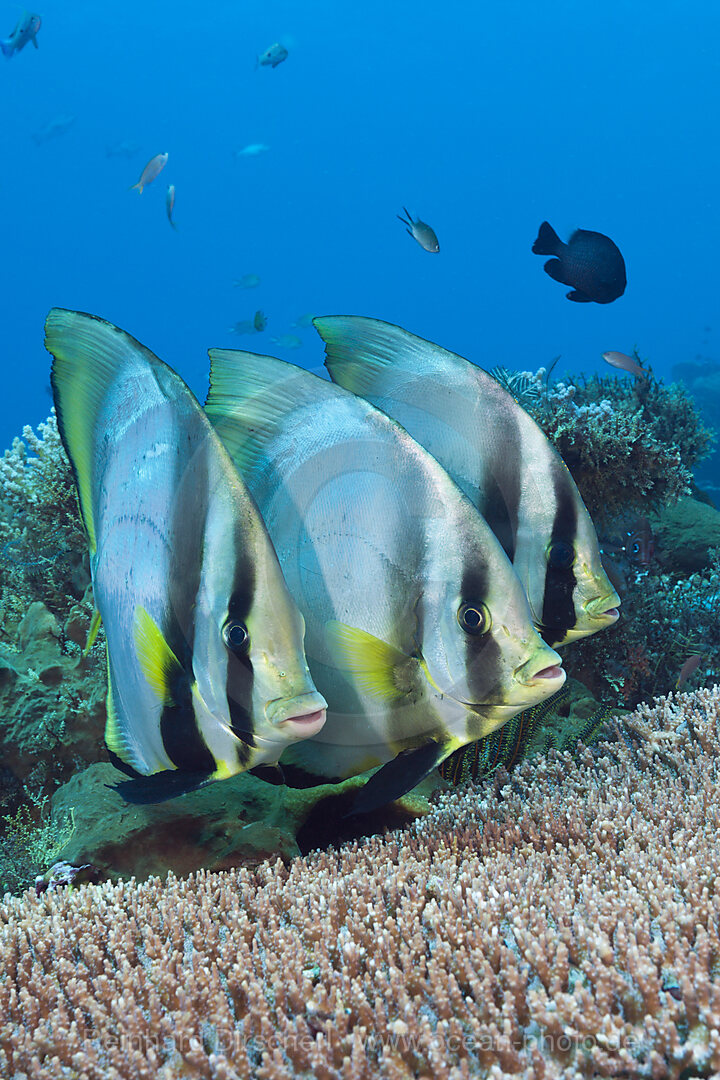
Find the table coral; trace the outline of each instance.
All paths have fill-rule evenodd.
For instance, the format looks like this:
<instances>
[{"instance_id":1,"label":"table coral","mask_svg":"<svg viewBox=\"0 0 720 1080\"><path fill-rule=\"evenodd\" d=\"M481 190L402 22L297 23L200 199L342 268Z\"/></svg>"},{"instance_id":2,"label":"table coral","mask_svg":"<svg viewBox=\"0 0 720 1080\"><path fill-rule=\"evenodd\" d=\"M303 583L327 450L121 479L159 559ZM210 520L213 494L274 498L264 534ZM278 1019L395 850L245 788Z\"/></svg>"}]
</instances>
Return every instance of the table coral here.
<instances>
[{"instance_id":1,"label":"table coral","mask_svg":"<svg viewBox=\"0 0 720 1080\"><path fill-rule=\"evenodd\" d=\"M81 887L76 890L7 900L0 907L0 1073L9 1080L212 1078L216 1080L375 1080L440 1080L612 1076L679 1078L716 1075L720 1069L720 808L720 687L643 706L626 721L621 739L573 757L555 752L511 775L498 773L491 788L468 787L439 797L432 813L402 831L254 869Z\"/></svg>"}]
</instances>

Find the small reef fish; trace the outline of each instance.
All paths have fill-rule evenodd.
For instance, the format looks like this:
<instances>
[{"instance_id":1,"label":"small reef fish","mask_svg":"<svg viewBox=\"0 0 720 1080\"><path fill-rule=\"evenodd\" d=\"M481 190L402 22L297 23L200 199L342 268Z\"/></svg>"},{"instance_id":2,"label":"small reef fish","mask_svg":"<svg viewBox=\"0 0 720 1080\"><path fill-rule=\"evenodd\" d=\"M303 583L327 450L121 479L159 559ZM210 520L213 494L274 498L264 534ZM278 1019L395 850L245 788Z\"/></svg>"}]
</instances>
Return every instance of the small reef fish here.
<instances>
[{"instance_id":1,"label":"small reef fish","mask_svg":"<svg viewBox=\"0 0 720 1080\"><path fill-rule=\"evenodd\" d=\"M267 151L271 148L263 143L257 143L253 144L249 144L239 150L235 151L235 156L238 157L243 156L248 157L257 156Z\"/></svg>"},{"instance_id":2,"label":"small reef fish","mask_svg":"<svg viewBox=\"0 0 720 1080\"><path fill-rule=\"evenodd\" d=\"M438 253L440 248L438 239L433 229L428 225L419 219L413 220L407 209L403 207L406 218L404 218L400 215L396 215L401 222L406 226L406 230L417 242L425 251L432 253Z\"/></svg>"},{"instance_id":3,"label":"small reef fish","mask_svg":"<svg viewBox=\"0 0 720 1080\"><path fill-rule=\"evenodd\" d=\"M21 51L31 40L34 47L38 50L37 34L41 26L41 16L26 12L21 17L11 35L0 42L0 49L5 57L9 59L16 53Z\"/></svg>"},{"instance_id":4,"label":"small reef fish","mask_svg":"<svg viewBox=\"0 0 720 1080\"><path fill-rule=\"evenodd\" d=\"M555 693L566 679L558 655L536 635L521 584L487 523L438 464L405 431L363 399L299 367L268 356L211 349L210 389L205 409L258 504L306 624L306 653L317 687L329 703L327 725L321 738L305 740L307 752L291 747L282 758L314 778L341 779L383 765L355 798L351 813L366 812L407 792L455 749L498 728L519 711Z\"/></svg>"},{"instance_id":5,"label":"small reef fish","mask_svg":"<svg viewBox=\"0 0 720 1080\"><path fill-rule=\"evenodd\" d=\"M646 516L641 516L634 528L627 532L625 547L625 553L630 561L646 568L652 561L655 555L655 538L649 520Z\"/></svg>"},{"instance_id":6,"label":"small reef fish","mask_svg":"<svg viewBox=\"0 0 720 1080\"><path fill-rule=\"evenodd\" d=\"M246 289L256 288L261 283L261 278L256 274L249 273L243 276L238 280L233 283L235 287Z\"/></svg>"},{"instance_id":7,"label":"small reef fish","mask_svg":"<svg viewBox=\"0 0 720 1080\"><path fill-rule=\"evenodd\" d=\"M106 157L111 158L117 157L126 158L130 158L134 156L138 153L140 148L138 144L130 141L122 141L110 145L106 147Z\"/></svg>"},{"instance_id":8,"label":"small reef fish","mask_svg":"<svg viewBox=\"0 0 720 1080\"><path fill-rule=\"evenodd\" d=\"M306 313L297 317L297 318L291 325L297 328L307 328L312 327L313 324L314 314Z\"/></svg>"},{"instance_id":9,"label":"small reef fish","mask_svg":"<svg viewBox=\"0 0 720 1080\"><path fill-rule=\"evenodd\" d=\"M59 116L49 122L42 128L33 134L32 138L36 145L41 145L56 137L63 135L75 124L76 116L68 114Z\"/></svg>"},{"instance_id":10,"label":"small reef fish","mask_svg":"<svg viewBox=\"0 0 720 1080\"><path fill-rule=\"evenodd\" d=\"M297 349L302 347L302 341L299 336L291 334L286 334L279 337L271 337L270 341L281 349L290 350Z\"/></svg>"},{"instance_id":11,"label":"small reef fish","mask_svg":"<svg viewBox=\"0 0 720 1080\"><path fill-rule=\"evenodd\" d=\"M258 333L254 324L254 320L240 320L230 327L228 332L240 335L253 334Z\"/></svg>"},{"instance_id":12,"label":"small reef fish","mask_svg":"<svg viewBox=\"0 0 720 1080\"><path fill-rule=\"evenodd\" d=\"M623 370L631 374L640 379L647 380L648 376L648 372L641 366L635 358L621 352L615 351L609 351L602 354L602 358L610 365L620 370Z\"/></svg>"},{"instance_id":13,"label":"small reef fish","mask_svg":"<svg viewBox=\"0 0 720 1080\"><path fill-rule=\"evenodd\" d=\"M257 310L253 318L253 325L256 332L261 332L265 330L267 325L267 318L261 310Z\"/></svg>"},{"instance_id":14,"label":"small reef fish","mask_svg":"<svg viewBox=\"0 0 720 1080\"><path fill-rule=\"evenodd\" d=\"M704 655L696 655L687 658L682 666L675 686L676 690L681 688L684 683L695 673L704 658Z\"/></svg>"},{"instance_id":15,"label":"small reef fish","mask_svg":"<svg viewBox=\"0 0 720 1080\"><path fill-rule=\"evenodd\" d=\"M624 293L626 286L626 270L623 256L613 241L602 233L580 229L574 232L566 245L546 220L540 226L538 236L531 249L535 254L557 256L544 264L544 270L554 280L572 287L572 291L566 295L569 300L580 303L593 302L604 304L614 301Z\"/></svg>"},{"instance_id":16,"label":"small reef fish","mask_svg":"<svg viewBox=\"0 0 720 1080\"><path fill-rule=\"evenodd\" d=\"M269 537L252 498L190 389L173 370L119 328L93 316L54 308L46 320L46 346L54 358L51 375L60 434L72 464L89 545L93 595L107 638L108 682L106 742L113 764L132 777L117 788L130 803L161 801L267 763L275 763L287 745L318 732L324 724L326 704L312 682L303 649L303 622L286 586Z\"/></svg>"},{"instance_id":17,"label":"small reef fish","mask_svg":"<svg viewBox=\"0 0 720 1080\"><path fill-rule=\"evenodd\" d=\"M136 189L141 193L146 186L156 179L167 163L169 155L165 152L156 155L148 161L141 174L140 178L137 183L131 186L131 190Z\"/></svg>"},{"instance_id":18,"label":"small reef fish","mask_svg":"<svg viewBox=\"0 0 720 1080\"><path fill-rule=\"evenodd\" d=\"M256 66L268 66L274 68L287 59L289 54L287 49L279 43L275 43L257 57Z\"/></svg>"},{"instance_id":19,"label":"small reef fish","mask_svg":"<svg viewBox=\"0 0 720 1080\"><path fill-rule=\"evenodd\" d=\"M487 521L515 569L525 591L536 628L549 645L557 647L606 628L617 621L620 600L603 567L596 531L570 473L543 431L499 382L473 363L393 325L364 317L327 317L313 322L326 346L325 364L334 382L363 397L403 426L444 468Z\"/></svg>"},{"instance_id":20,"label":"small reef fish","mask_svg":"<svg viewBox=\"0 0 720 1080\"><path fill-rule=\"evenodd\" d=\"M173 219L173 213L175 202L175 186L172 184L168 186L166 194L166 212L168 220L173 229L177 231L177 226Z\"/></svg>"}]
</instances>

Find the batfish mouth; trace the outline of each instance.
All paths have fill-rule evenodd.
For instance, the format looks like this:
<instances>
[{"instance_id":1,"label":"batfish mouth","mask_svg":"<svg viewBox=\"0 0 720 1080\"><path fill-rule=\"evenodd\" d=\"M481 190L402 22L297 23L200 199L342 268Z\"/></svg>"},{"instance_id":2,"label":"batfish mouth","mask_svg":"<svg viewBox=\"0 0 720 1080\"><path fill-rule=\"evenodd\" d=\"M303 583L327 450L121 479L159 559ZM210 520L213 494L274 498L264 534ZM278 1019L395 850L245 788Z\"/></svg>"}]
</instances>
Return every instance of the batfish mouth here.
<instances>
[{"instance_id":1,"label":"batfish mouth","mask_svg":"<svg viewBox=\"0 0 720 1080\"><path fill-rule=\"evenodd\" d=\"M564 679L566 674L564 668L559 665L552 665L542 669L533 675L530 681L533 682L536 680L543 679L552 680L562 678Z\"/></svg>"},{"instance_id":2,"label":"batfish mouth","mask_svg":"<svg viewBox=\"0 0 720 1080\"><path fill-rule=\"evenodd\" d=\"M313 711L289 717L279 723L278 728L282 730L296 734L300 737L308 737L317 733L322 729L326 721L326 709L318 709Z\"/></svg>"}]
</instances>

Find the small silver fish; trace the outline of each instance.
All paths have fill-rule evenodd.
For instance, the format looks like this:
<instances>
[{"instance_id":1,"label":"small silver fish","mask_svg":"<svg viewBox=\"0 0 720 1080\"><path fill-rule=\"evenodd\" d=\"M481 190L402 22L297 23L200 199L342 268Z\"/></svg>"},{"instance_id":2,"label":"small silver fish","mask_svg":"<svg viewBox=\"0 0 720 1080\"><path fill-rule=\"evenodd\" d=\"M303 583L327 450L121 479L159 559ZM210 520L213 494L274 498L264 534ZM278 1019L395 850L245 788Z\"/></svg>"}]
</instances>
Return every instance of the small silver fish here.
<instances>
[{"instance_id":1,"label":"small silver fish","mask_svg":"<svg viewBox=\"0 0 720 1080\"><path fill-rule=\"evenodd\" d=\"M314 314L310 313L306 313L297 317L297 318L291 325L297 328L307 328L312 327L313 324Z\"/></svg>"},{"instance_id":2,"label":"small silver fish","mask_svg":"<svg viewBox=\"0 0 720 1080\"><path fill-rule=\"evenodd\" d=\"M230 327L228 332L240 335L251 334L257 333L253 320L242 320L237 322L231 327Z\"/></svg>"},{"instance_id":3,"label":"small silver fish","mask_svg":"<svg viewBox=\"0 0 720 1080\"><path fill-rule=\"evenodd\" d=\"M177 230L177 226L172 217L175 201L175 186L172 184L168 186L166 194L166 211L169 222L173 229Z\"/></svg>"},{"instance_id":4,"label":"small silver fish","mask_svg":"<svg viewBox=\"0 0 720 1080\"><path fill-rule=\"evenodd\" d=\"M274 43L264 52L258 55L256 66L270 66L274 68L288 58L288 50L282 45L278 43Z\"/></svg>"},{"instance_id":5,"label":"small silver fish","mask_svg":"<svg viewBox=\"0 0 720 1080\"><path fill-rule=\"evenodd\" d=\"M33 134L32 138L36 145L41 145L50 140L67 132L75 122L76 116L68 114L59 116L50 121L42 128Z\"/></svg>"},{"instance_id":6,"label":"small silver fish","mask_svg":"<svg viewBox=\"0 0 720 1080\"><path fill-rule=\"evenodd\" d=\"M106 147L106 157L110 158L117 157L131 158L138 152L140 148L136 143L126 140L111 144Z\"/></svg>"},{"instance_id":7,"label":"small silver fish","mask_svg":"<svg viewBox=\"0 0 720 1080\"><path fill-rule=\"evenodd\" d=\"M247 157L257 156L267 151L271 148L265 144L259 143L255 143L253 144L249 144L239 150L235 151L235 156L238 157L242 156Z\"/></svg>"},{"instance_id":8,"label":"small silver fish","mask_svg":"<svg viewBox=\"0 0 720 1080\"><path fill-rule=\"evenodd\" d=\"M695 655L686 659L682 666L677 680L675 689L677 690L693 675L700 665L701 662L705 659L704 655Z\"/></svg>"},{"instance_id":9,"label":"small silver fish","mask_svg":"<svg viewBox=\"0 0 720 1080\"><path fill-rule=\"evenodd\" d=\"M408 210L404 207L402 208L407 218L403 218L401 215L396 215L407 227L406 231L412 236L425 251L432 253L438 253L440 249L439 242L434 230L428 225L419 219L413 220Z\"/></svg>"},{"instance_id":10,"label":"small silver fish","mask_svg":"<svg viewBox=\"0 0 720 1080\"><path fill-rule=\"evenodd\" d=\"M140 178L137 183L131 186L131 190L136 189L141 193L145 187L153 181L160 173L167 163L169 155L165 152L156 155L148 161L141 174Z\"/></svg>"},{"instance_id":11,"label":"small silver fish","mask_svg":"<svg viewBox=\"0 0 720 1080\"><path fill-rule=\"evenodd\" d=\"M260 284L261 278L256 274L251 273L242 276L241 278L233 283L235 287L239 287L245 289L255 288Z\"/></svg>"},{"instance_id":12,"label":"small silver fish","mask_svg":"<svg viewBox=\"0 0 720 1080\"><path fill-rule=\"evenodd\" d=\"M648 374L636 360L628 355L618 351L609 351L602 354L603 359L610 365L616 368L632 374L638 378L645 380L648 378Z\"/></svg>"},{"instance_id":13,"label":"small silver fish","mask_svg":"<svg viewBox=\"0 0 720 1080\"><path fill-rule=\"evenodd\" d=\"M6 39L0 42L0 49L5 57L9 59L16 53L21 51L31 40L36 50L38 48L37 35L42 23L40 15L25 12L21 17L11 35Z\"/></svg>"},{"instance_id":14,"label":"small silver fish","mask_svg":"<svg viewBox=\"0 0 720 1080\"><path fill-rule=\"evenodd\" d=\"M281 349L291 350L300 348L302 345L302 341L299 336L292 334L285 334L278 337L271 337L270 341Z\"/></svg>"}]
</instances>

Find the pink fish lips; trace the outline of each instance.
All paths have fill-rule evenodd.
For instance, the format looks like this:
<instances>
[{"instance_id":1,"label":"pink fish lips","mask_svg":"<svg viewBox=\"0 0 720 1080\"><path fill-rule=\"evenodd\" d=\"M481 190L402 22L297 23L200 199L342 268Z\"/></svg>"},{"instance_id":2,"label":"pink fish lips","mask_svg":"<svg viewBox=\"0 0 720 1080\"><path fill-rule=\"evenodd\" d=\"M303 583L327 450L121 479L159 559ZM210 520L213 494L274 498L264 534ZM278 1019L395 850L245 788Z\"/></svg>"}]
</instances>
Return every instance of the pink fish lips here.
<instances>
[{"instance_id":1,"label":"pink fish lips","mask_svg":"<svg viewBox=\"0 0 720 1080\"><path fill-rule=\"evenodd\" d=\"M281 722L279 728L295 733L300 737L309 737L319 732L325 724L326 720L326 709L318 709L313 711L289 717Z\"/></svg>"},{"instance_id":2,"label":"pink fish lips","mask_svg":"<svg viewBox=\"0 0 720 1080\"><path fill-rule=\"evenodd\" d=\"M533 679L546 679L551 680L560 678L565 675L564 669L558 665L553 665L542 669L533 676Z\"/></svg>"}]
</instances>

